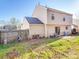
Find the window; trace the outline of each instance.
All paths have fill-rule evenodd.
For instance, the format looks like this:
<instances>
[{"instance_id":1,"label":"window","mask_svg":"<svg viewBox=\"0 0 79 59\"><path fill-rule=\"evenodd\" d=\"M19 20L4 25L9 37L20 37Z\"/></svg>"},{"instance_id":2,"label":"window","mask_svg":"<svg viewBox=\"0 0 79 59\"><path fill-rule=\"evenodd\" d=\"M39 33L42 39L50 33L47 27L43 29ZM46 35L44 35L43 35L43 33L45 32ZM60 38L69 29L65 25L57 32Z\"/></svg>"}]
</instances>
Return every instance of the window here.
<instances>
[{"instance_id":1,"label":"window","mask_svg":"<svg viewBox=\"0 0 79 59\"><path fill-rule=\"evenodd\" d=\"M52 18L53 21L54 19L54 15L53 13L51 18Z\"/></svg>"},{"instance_id":2,"label":"window","mask_svg":"<svg viewBox=\"0 0 79 59\"><path fill-rule=\"evenodd\" d=\"M5 27L4 25L3 29L7 28Z\"/></svg>"},{"instance_id":3,"label":"window","mask_svg":"<svg viewBox=\"0 0 79 59\"><path fill-rule=\"evenodd\" d=\"M63 21L65 21L65 18L63 18Z\"/></svg>"},{"instance_id":4,"label":"window","mask_svg":"<svg viewBox=\"0 0 79 59\"><path fill-rule=\"evenodd\" d=\"M68 28L69 27L66 27L66 31Z\"/></svg>"}]
</instances>

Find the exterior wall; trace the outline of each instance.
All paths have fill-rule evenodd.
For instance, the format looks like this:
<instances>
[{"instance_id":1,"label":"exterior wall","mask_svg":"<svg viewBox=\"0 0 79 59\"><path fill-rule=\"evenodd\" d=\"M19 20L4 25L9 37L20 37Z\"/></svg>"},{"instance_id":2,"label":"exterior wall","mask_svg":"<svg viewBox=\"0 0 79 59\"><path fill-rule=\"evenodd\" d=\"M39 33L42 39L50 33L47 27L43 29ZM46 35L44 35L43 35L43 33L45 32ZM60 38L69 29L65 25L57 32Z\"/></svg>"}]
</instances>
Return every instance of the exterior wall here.
<instances>
[{"instance_id":1,"label":"exterior wall","mask_svg":"<svg viewBox=\"0 0 79 59\"><path fill-rule=\"evenodd\" d=\"M67 25L71 25L72 23L72 15L60 12L55 11L52 9L53 10L48 9L47 12L47 23L50 24L56 24ZM52 15L54 15L54 20L52 20ZM63 21L63 18L65 18L65 21Z\"/></svg>"},{"instance_id":2,"label":"exterior wall","mask_svg":"<svg viewBox=\"0 0 79 59\"><path fill-rule=\"evenodd\" d=\"M29 29L29 24L27 20L26 19L25 17L21 23L21 29L24 30Z\"/></svg>"},{"instance_id":3,"label":"exterior wall","mask_svg":"<svg viewBox=\"0 0 79 59\"><path fill-rule=\"evenodd\" d=\"M29 34L31 38L32 36L33 35L39 35L41 37L45 36L44 25L42 24L34 24L30 25L30 27Z\"/></svg>"},{"instance_id":4,"label":"exterior wall","mask_svg":"<svg viewBox=\"0 0 79 59\"><path fill-rule=\"evenodd\" d=\"M45 33L45 37L46 37L52 34L52 32L53 34L55 29L53 28L58 25L59 25L60 28L61 26L61 33L62 31L61 36L64 31L68 31L68 33L72 33L71 32L72 18L72 15L68 13L61 11L50 8L44 6L38 5L37 5L33 13L33 17L35 17L42 21L44 23ZM52 14L53 14L55 19L53 21L52 18ZM68 27L70 29L66 30L63 28L65 28ZM63 21L63 18L65 18L65 21ZM48 25L52 25L53 26L48 26ZM51 27L52 27L52 28L51 29Z\"/></svg>"},{"instance_id":5,"label":"exterior wall","mask_svg":"<svg viewBox=\"0 0 79 59\"><path fill-rule=\"evenodd\" d=\"M46 26L47 22L47 7L41 6L42 5L37 5L35 8L35 9L32 16L37 18L42 21L45 25L44 27L45 29L45 37L47 37L47 30Z\"/></svg>"},{"instance_id":6,"label":"exterior wall","mask_svg":"<svg viewBox=\"0 0 79 59\"><path fill-rule=\"evenodd\" d=\"M72 15L68 13L61 11L50 8L44 6L38 5L35 7L35 9L32 16L37 18L41 20L43 23L48 24L58 24L71 25L72 23ZM55 18L56 19L52 20L51 16L52 18L52 14L53 14ZM64 23L63 18L67 19L66 20Z\"/></svg>"},{"instance_id":7,"label":"exterior wall","mask_svg":"<svg viewBox=\"0 0 79 59\"><path fill-rule=\"evenodd\" d=\"M54 35L55 31L55 26L51 25L47 25L47 37L50 37L50 35Z\"/></svg>"},{"instance_id":8,"label":"exterior wall","mask_svg":"<svg viewBox=\"0 0 79 59\"><path fill-rule=\"evenodd\" d=\"M60 35L64 35L64 33L65 31L68 35L71 34L71 26L60 26L60 33L61 31ZM68 27L68 29L65 28Z\"/></svg>"},{"instance_id":9,"label":"exterior wall","mask_svg":"<svg viewBox=\"0 0 79 59\"><path fill-rule=\"evenodd\" d=\"M68 32L66 33L69 34L71 33L71 28L70 27L72 26L68 26L56 25L47 25L47 37L53 36L55 33L55 27L60 27L60 35L64 35L64 32ZM66 28L66 27L68 27L67 31Z\"/></svg>"},{"instance_id":10,"label":"exterior wall","mask_svg":"<svg viewBox=\"0 0 79 59\"><path fill-rule=\"evenodd\" d=\"M43 7L45 6L37 5L35 8L35 9L32 16L37 18L41 20L42 22L46 24L47 22L47 8Z\"/></svg>"}]
</instances>

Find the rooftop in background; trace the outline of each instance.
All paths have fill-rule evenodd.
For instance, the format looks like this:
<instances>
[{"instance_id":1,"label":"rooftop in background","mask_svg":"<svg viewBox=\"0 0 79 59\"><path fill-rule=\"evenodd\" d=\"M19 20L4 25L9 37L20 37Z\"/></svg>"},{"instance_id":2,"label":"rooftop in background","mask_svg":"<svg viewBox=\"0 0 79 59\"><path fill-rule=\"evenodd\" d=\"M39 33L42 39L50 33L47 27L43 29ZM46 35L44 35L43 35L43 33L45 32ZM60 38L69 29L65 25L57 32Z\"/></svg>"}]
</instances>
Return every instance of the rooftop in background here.
<instances>
[{"instance_id":1,"label":"rooftop in background","mask_svg":"<svg viewBox=\"0 0 79 59\"><path fill-rule=\"evenodd\" d=\"M73 24L74 24L78 26L79 26L79 19L73 19Z\"/></svg>"},{"instance_id":2,"label":"rooftop in background","mask_svg":"<svg viewBox=\"0 0 79 59\"><path fill-rule=\"evenodd\" d=\"M25 17L26 19L29 23L30 24L43 24L43 22L41 22L38 18L32 17Z\"/></svg>"}]
</instances>

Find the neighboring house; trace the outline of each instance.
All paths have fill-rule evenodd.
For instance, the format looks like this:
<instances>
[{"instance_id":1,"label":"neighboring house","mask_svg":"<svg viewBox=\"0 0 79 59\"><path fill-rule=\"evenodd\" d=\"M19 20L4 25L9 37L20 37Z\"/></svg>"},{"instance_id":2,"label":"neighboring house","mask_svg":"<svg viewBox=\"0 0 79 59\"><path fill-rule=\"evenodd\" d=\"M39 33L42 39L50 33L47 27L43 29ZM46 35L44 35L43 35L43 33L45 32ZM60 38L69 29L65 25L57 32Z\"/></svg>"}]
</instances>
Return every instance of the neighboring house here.
<instances>
[{"instance_id":1,"label":"neighboring house","mask_svg":"<svg viewBox=\"0 0 79 59\"><path fill-rule=\"evenodd\" d=\"M10 24L6 25L2 25L0 26L0 30L16 30L17 28L17 26L13 25L8 25Z\"/></svg>"},{"instance_id":2,"label":"neighboring house","mask_svg":"<svg viewBox=\"0 0 79 59\"><path fill-rule=\"evenodd\" d=\"M44 37L42 36L48 37L55 35L53 34L64 35L64 32L68 33L66 34L71 34L71 30L72 20L72 14L71 14L58 10L43 6L39 5L38 4L35 8L34 12L33 13L32 17L25 17L22 23L21 29L29 29L29 36L32 37L34 35L38 35L42 37Z\"/></svg>"},{"instance_id":3,"label":"neighboring house","mask_svg":"<svg viewBox=\"0 0 79 59\"><path fill-rule=\"evenodd\" d=\"M73 28L78 29L78 26L74 24L72 24L72 29L75 29Z\"/></svg>"},{"instance_id":4,"label":"neighboring house","mask_svg":"<svg viewBox=\"0 0 79 59\"><path fill-rule=\"evenodd\" d=\"M17 29L17 27L13 25L4 25L0 27L0 42L5 40L9 41L8 42L13 40L16 39L16 38L18 34L16 31Z\"/></svg>"},{"instance_id":5,"label":"neighboring house","mask_svg":"<svg viewBox=\"0 0 79 59\"><path fill-rule=\"evenodd\" d=\"M10 42L18 39L18 37L21 37L21 39L26 39L28 35L28 30L26 30L16 29L18 28L14 25L3 25L5 26L1 26L0 29L0 42L4 42L4 44L6 40L6 44L8 42Z\"/></svg>"},{"instance_id":6,"label":"neighboring house","mask_svg":"<svg viewBox=\"0 0 79 59\"><path fill-rule=\"evenodd\" d=\"M75 29L76 32L79 32L78 27L77 25L73 24L72 25L72 33Z\"/></svg>"},{"instance_id":7,"label":"neighboring house","mask_svg":"<svg viewBox=\"0 0 79 59\"><path fill-rule=\"evenodd\" d=\"M73 27L76 28L77 32L79 32L79 19L73 19Z\"/></svg>"},{"instance_id":8,"label":"neighboring house","mask_svg":"<svg viewBox=\"0 0 79 59\"><path fill-rule=\"evenodd\" d=\"M7 30L11 30L9 31L13 30L17 30L17 26L15 25L5 25L4 24L3 29Z\"/></svg>"}]
</instances>

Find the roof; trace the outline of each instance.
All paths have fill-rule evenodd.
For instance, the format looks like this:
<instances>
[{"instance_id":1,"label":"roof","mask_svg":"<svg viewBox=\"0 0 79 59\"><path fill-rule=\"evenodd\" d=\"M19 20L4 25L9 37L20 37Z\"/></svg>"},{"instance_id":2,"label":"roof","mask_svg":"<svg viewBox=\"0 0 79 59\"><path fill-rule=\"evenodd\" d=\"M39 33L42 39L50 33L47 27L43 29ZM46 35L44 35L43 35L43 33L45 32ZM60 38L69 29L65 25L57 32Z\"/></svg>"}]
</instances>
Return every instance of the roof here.
<instances>
[{"instance_id":1,"label":"roof","mask_svg":"<svg viewBox=\"0 0 79 59\"><path fill-rule=\"evenodd\" d=\"M72 14L59 10L51 8L48 7L47 9L51 11L53 11L59 13L70 15L72 16Z\"/></svg>"},{"instance_id":2,"label":"roof","mask_svg":"<svg viewBox=\"0 0 79 59\"><path fill-rule=\"evenodd\" d=\"M38 6L42 6L43 7L48 9L46 10L49 10L59 13L70 15L72 16L72 14L65 12L64 11L52 8L51 8L47 6L38 5Z\"/></svg>"},{"instance_id":3,"label":"roof","mask_svg":"<svg viewBox=\"0 0 79 59\"><path fill-rule=\"evenodd\" d=\"M41 22L38 18L32 17L25 17L26 19L29 23L30 24L43 24L43 22Z\"/></svg>"}]
</instances>

